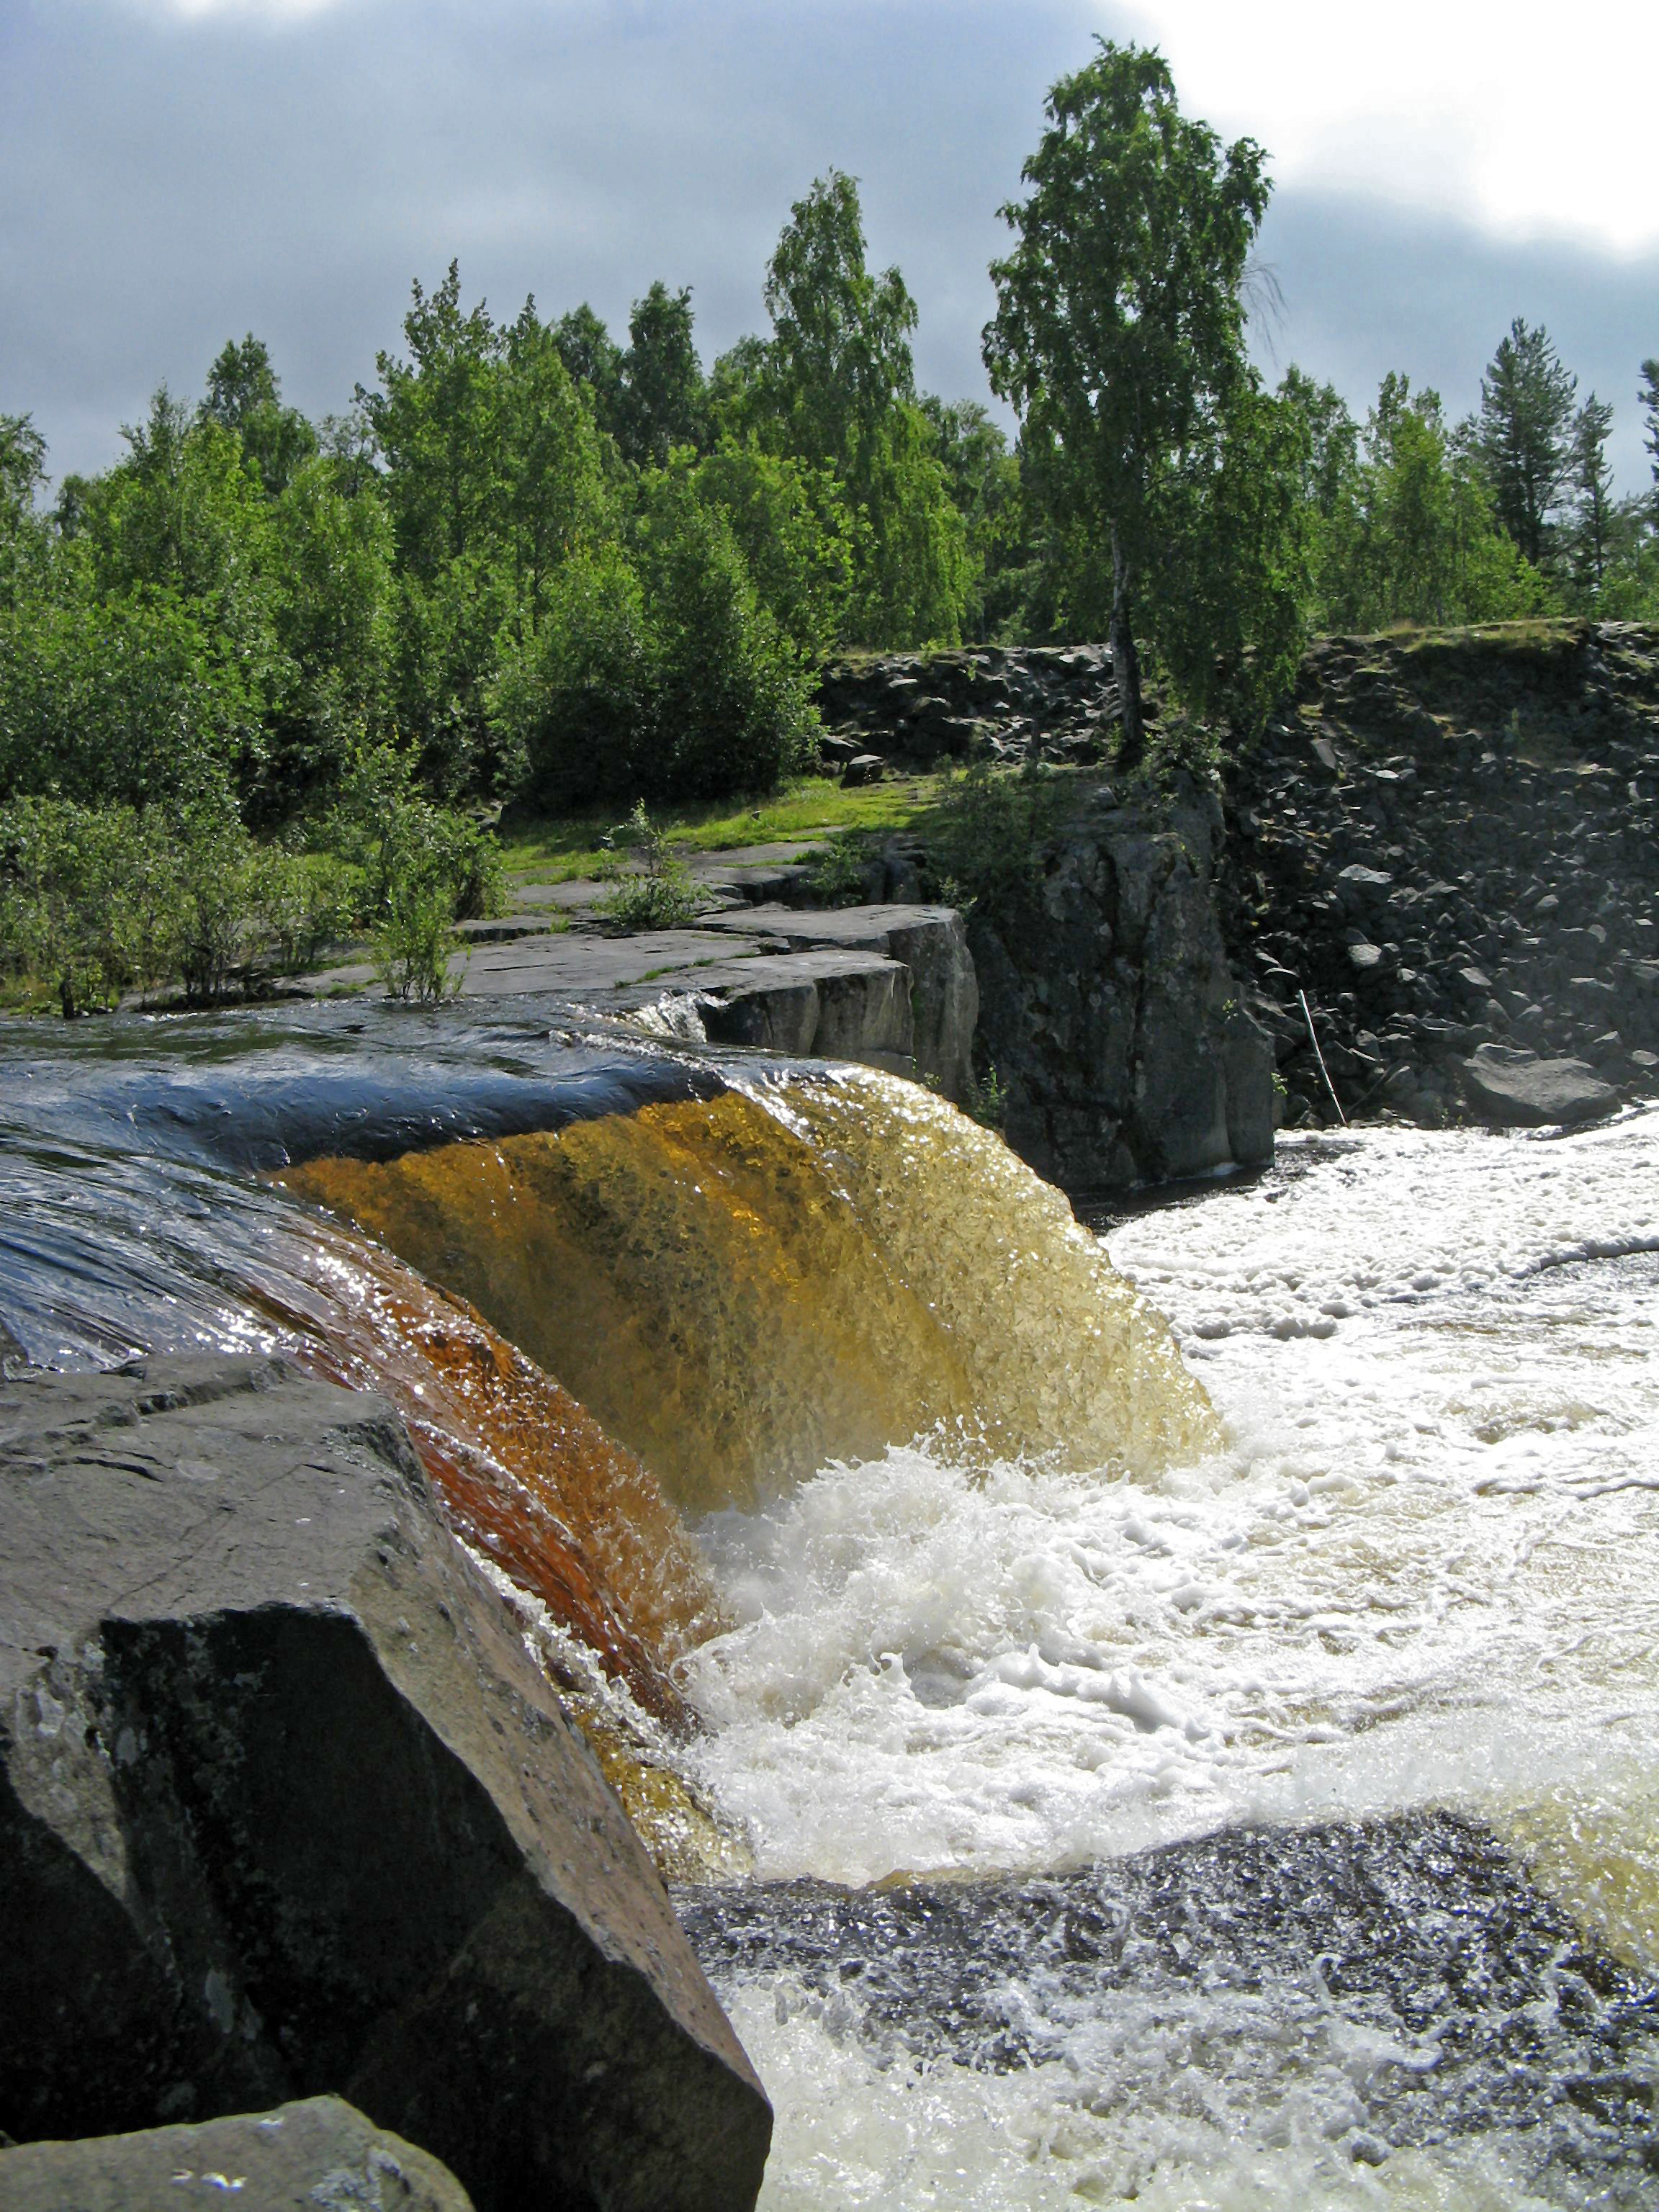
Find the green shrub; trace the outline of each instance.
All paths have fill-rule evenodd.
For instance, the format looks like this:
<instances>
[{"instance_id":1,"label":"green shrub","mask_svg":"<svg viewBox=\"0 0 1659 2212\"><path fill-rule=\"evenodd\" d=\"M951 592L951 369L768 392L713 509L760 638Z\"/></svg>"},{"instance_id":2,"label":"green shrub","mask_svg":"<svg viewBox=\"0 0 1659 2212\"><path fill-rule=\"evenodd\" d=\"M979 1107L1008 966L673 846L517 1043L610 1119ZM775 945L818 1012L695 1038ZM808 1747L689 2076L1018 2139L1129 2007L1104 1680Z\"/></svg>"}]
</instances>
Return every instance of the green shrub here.
<instances>
[{"instance_id":1,"label":"green shrub","mask_svg":"<svg viewBox=\"0 0 1659 2212\"><path fill-rule=\"evenodd\" d=\"M1043 878L1045 853L1055 832L1064 801L1064 786L1042 763L1028 762L1017 771L999 770L976 761L953 781L926 829L928 869L937 890L949 889L951 903L996 920L1017 919L1034 904Z\"/></svg>"},{"instance_id":2,"label":"green shrub","mask_svg":"<svg viewBox=\"0 0 1659 2212\"><path fill-rule=\"evenodd\" d=\"M505 753L520 763L521 794L532 803L556 811L609 801L702 799L769 791L806 758L816 723L808 678L791 642L758 599L724 512L702 503L685 474L672 470L647 477L632 550L613 544L572 555L551 581L533 635L504 641L491 706Z\"/></svg>"},{"instance_id":3,"label":"green shrub","mask_svg":"<svg viewBox=\"0 0 1659 2212\"><path fill-rule=\"evenodd\" d=\"M454 916L453 891L441 877L413 868L394 882L372 939L374 974L390 995L404 1001L438 1002L459 988L459 976L451 977L449 965Z\"/></svg>"},{"instance_id":4,"label":"green shrub","mask_svg":"<svg viewBox=\"0 0 1659 2212\"><path fill-rule=\"evenodd\" d=\"M97 809L61 799L23 799L0 811L0 968L14 992L25 1000L55 999L65 1018L113 1004L128 988L151 983L170 971L177 933L173 873L170 854L156 818L122 805Z\"/></svg>"},{"instance_id":5,"label":"green shrub","mask_svg":"<svg viewBox=\"0 0 1659 2212\"><path fill-rule=\"evenodd\" d=\"M72 595L58 602L26 602L0 616L0 797L59 794L94 805L193 803L204 794L227 794L259 748L257 690L236 657L197 613L168 591L145 591L106 604Z\"/></svg>"},{"instance_id":6,"label":"green shrub","mask_svg":"<svg viewBox=\"0 0 1659 2212\"><path fill-rule=\"evenodd\" d=\"M601 902L600 911L626 931L635 931L680 927L695 917L699 903L696 886L688 867L672 853L665 833L652 822L642 801L637 803L627 823L611 833L605 841L609 847L631 851L639 865L636 872L617 876L615 888Z\"/></svg>"},{"instance_id":7,"label":"green shrub","mask_svg":"<svg viewBox=\"0 0 1659 2212\"><path fill-rule=\"evenodd\" d=\"M866 859L863 840L845 835L809 856L807 883L815 902L824 906L834 907L858 902L865 896Z\"/></svg>"},{"instance_id":8,"label":"green shrub","mask_svg":"<svg viewBox=\"0 0 1659 2212\"><path fill-rule=\"evenodd\" d=\"M420 790L414 753L385 740L359 740L350 753L337 804L320 833L324 847L356 872L358 883L357 917L371 927L378 927L412 884L443 886L450 901L450 920L476 919L500 913L505 907L505 863L492 830L467 814L434 805Z\"/></svg>"}]
</instances>

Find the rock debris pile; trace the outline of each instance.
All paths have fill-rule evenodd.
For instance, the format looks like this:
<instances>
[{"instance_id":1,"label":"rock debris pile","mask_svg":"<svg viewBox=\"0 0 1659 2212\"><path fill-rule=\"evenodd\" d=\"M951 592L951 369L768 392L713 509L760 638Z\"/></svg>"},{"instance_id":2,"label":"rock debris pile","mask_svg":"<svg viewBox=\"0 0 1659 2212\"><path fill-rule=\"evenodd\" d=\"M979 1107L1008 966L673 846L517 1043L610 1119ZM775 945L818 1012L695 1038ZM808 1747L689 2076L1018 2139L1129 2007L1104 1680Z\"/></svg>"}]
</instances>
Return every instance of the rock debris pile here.
<instances>
[{"instance_id":1,"label":"rock debris pile","mask_svg":"<svg viewBox=\"0 0 1659 2212\"><path fill-rule=\"evenodd\" d=\"M1225 764L1229 849L1223 877L1224 924L1251 1011L1273 1036L1291 1120L1319 1110L1323 1090L1297 994L1306 991L1336 1092L1349 1113L1395 1109L1428 1126L1464 1118L1513 1122L1581 1119L1653 1085L1659 1061L1659 631L1624 625L1554 625L1376 640L1325 640L1305 659L1292 709Z\"/></svg>"},{"instance_id":2,"label":"rock debris pile","mask_svg":"<svg viewBox=\"0 0 1659 2212\"><path fill-rule=\"evenodd\" d=\"M827 670L818 698L825 726L824 757L853 781L869 781L869 761L921 765L979 756L1012 763L1036 757L1060 765L1087 765L1103 761L1119 710L1109 654L1102 646L1058 648L990 647L839 663Z\"/></svg>"}]
</instances>

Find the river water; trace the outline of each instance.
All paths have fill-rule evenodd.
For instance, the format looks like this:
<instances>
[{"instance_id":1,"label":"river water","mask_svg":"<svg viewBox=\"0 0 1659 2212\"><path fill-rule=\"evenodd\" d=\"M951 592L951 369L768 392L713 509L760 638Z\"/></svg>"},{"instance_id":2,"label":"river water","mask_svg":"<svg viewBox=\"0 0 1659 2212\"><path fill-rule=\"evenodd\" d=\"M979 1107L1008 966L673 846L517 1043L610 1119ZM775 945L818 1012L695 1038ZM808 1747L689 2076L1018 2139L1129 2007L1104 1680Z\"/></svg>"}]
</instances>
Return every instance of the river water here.
<instances>
[{"instance_id":1,"label":"river water","mask_svg":"<svg viewBox=\"0 0 1659 2212\"><path fill-rule=\"evenodd\" d=\"M1102 1248L986 1133L892 1078L844 1072L794 1084L507 1010L484 1022L337 1011L21 1036L0 1062L0 1353L11 1364L106 1364L147 1348L285 1348L319 1371L387 1389L407 1416L450 1521L502 1587L527 1589L597 1749L672 1874L682 1916L777 2107L764 2205L825 2208L1659 2207L1659 1111L1570 1136L1369 1132L1285 1140L1273 1172L1109 1224ZM583 1675L573 1631L604 1663Z\"/></svg>"},{"instance_id":2,"label":"river water","mask_svg":"<svg viewBox=\"0 0 1659 2212\"><path fill-rule=\"evenodd\" d=\"M1655 2204L1659 2019L1643 1978L1587 1968L1574 1928L1631 1969L1656 1964L1659 1803L1659 1114L1564 1138L1374 1132L1286 1141L1273 1176L1118 1224L1106 1237L1113 1259L1166 1314L1224 1422L1222 1452L1148 1482L1012 1465L971 1478L925 1448L827 1468L772 1511L704 1524L738 1625L694 1657L692 1694L716 1729L703 1768L715 1796L746 1822L774 1902L704 1901L696 1924L734 2019L780 2109L766 2204L902 2207ZM927 1933L856 1911L816 1881L917 1899ZM1179 1840L1244 1830L1232 1858Z\"/></svg>"}]
</instances>

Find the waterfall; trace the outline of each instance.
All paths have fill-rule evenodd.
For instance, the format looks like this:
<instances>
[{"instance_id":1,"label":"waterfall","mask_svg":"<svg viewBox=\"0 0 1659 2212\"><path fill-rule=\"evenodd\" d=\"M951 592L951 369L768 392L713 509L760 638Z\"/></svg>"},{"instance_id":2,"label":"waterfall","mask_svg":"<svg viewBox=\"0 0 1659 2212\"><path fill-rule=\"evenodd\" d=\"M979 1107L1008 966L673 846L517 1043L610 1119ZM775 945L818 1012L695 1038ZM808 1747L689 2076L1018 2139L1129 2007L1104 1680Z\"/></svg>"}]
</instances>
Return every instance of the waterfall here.
<instances>
[{"instance_id":1,"label":"waterfall","mask_svg":"<svg viewBox=\"0 0 1659 2212\"><path fill-rule=\"evenodd\" d=\"M933 1431L975 1464L1015 1455L1147 1474L1214 1448L1217 1435L1200 1390L1183 1372L1164 1323L1120 1279L1059 1194L1040 1182L992 1135L924 1091L871 1071L665 1103L484 1144L452 1145L392 1159L319 1158L283 1173L287 1188L331 1209L475 1306L576 1394L611 1433L638 1452L683 1509L753 1505L790 1487L830 1459L867 1458Z\"/></svg>"}]
</instances>

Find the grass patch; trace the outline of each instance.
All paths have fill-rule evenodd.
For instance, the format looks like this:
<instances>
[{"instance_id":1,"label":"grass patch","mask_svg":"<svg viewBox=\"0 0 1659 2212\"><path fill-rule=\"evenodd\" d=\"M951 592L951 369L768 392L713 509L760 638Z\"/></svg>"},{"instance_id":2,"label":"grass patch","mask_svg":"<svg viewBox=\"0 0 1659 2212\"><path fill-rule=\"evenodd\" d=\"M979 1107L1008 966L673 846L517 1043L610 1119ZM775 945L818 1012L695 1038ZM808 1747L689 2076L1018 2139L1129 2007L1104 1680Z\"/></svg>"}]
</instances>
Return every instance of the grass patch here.
<instances>
[{"instance_id":1,"label":"grass patch","mask_svg":"<svg viewBox=\"0 0 1659 2212\"><path fill-rule=\"evenodd\" d=\"M681 855L804 839L847 830L885 830L902 826L937 797L943 779L934 773L847 788L822 776L796 778L769 799L738 805L728 800L661 806L653 818ZM517 819L502 823L501 836L507 871L518 881L561 881L594 876L616 855L602 842L617 827L613 813L556 818Z\"/></svg>"}]
</instances>

